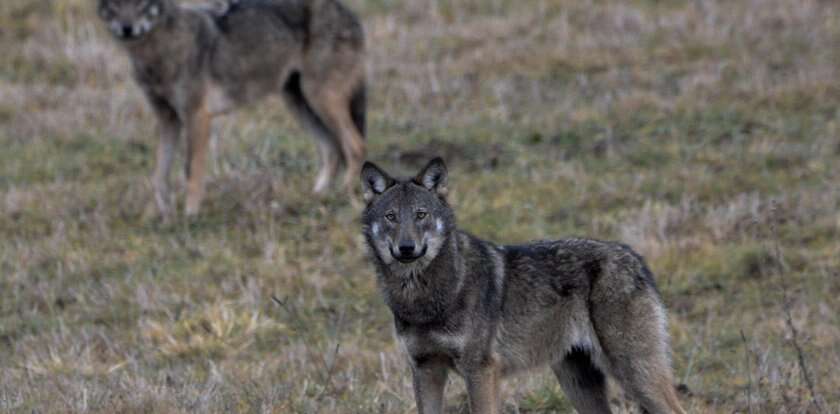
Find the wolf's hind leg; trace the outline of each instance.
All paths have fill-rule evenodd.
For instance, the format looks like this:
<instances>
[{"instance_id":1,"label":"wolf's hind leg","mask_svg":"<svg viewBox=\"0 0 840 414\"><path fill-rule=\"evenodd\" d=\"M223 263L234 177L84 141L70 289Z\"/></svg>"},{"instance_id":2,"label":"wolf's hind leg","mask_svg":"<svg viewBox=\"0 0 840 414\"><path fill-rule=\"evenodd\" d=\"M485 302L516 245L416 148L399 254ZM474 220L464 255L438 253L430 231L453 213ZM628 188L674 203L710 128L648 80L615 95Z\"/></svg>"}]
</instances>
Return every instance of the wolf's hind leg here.
<instances>
[{"instance_id":1,"label":"wolf's hind leg","mask_svg":"<svg viewBox=\"0 0 840 414\"><path fill-rule=\"evenodd\" d=\"M684 414L676 394L669 355L669 348L664 309L659 300L652 297L631 300L624 308L627 310L622 317L609 323L606 314L597 319L602 322L595 325L603 327L610 326L612 329L600 329L598 333L604 352L610 363L610 372L622 386L627 393L642 407L643 411L652 414Z\"/></svg>"},{"instance_id":2,"label":"wolf's hind leg","mask_svg":"<svg viewBox=\"0 0 840 414\"><path fill-rule=\"evenodd\" d=\"M676 394L669 364L665 355L658 356L654 355L647 355L640 358L619 362L615 369L621 374L615 375L626 391L641 407L643 412L650 414L685 414L680 404Z\"/></svg>"},{"instance_id":3,"label":"wolf's hind leg","mask_svg":"<svg viewBox=\"0 0 840 414\"><path fill-rule=\"evenodd\" d=\"M611 413L611 410L608 402L606 376L593 362L589 351L577 348L573 348L562 360L551 366L566 396L579 414Z\"/></svg>"},{"instance_id":4,"label":"wolf's hind leg","mask_svg":"<svg viewBox=\"0 0 840 414\"><path fill-rule=\"evenodd\" d=\"M315 136L317 140L321 164L319 172L312 192L319 194L325 192L331 185L338 172L341 162L341 150L334 133L324 123L314 111L303 94L300 82L300 74L296 72L292 74L284 86L283 97L289 108L302 127L303 127Z\"/></svg>"},{"instance_id":5,"label":"wolf's hind leg","mask_svg":"<svg viewBox=\"0 0 840 414\"><path fill-rule=\"evenodd\" d=\"M337 139L347 171L344 183L347 187L356 181L365 155L365 145L364 138L357 125L360 121L358 103L357 104L355 121L351 108L352 98L362 80L363 73L359 70L353 70L347 74L333 73L323 78L302 78L302 89L307 101L318 117Z\"/></svg>"}]
</instances>

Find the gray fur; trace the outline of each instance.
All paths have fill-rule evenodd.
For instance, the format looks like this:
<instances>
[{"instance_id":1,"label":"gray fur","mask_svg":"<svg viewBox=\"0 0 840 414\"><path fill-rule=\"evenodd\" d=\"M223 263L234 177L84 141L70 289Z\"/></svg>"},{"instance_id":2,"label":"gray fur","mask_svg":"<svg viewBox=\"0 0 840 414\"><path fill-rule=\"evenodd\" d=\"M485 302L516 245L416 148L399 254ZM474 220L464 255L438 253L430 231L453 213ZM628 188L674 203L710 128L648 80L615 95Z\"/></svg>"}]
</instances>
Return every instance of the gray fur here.
<instances>
[{"instance_id":1,"label":"gray fur","mask_svg":"<svg viewBox=\"0 0 840 414\"><path fill-rule=\"evenodd\" d=\"M473 413L499 413L499 384L500 378L540 366L551 366L570 401L580 413L609 413L606 391L606 376L612 376L648 413L683 413L673 387L665 311L652 275L643 259L627 246L618 243L576 238L505 246L482 240L457 229L453 212L440 189L445 189L447 174L443 160L435 159L413 179L396 180L370 162L362 167L362 184L370 197L362 218L363 232L378 274L378 284L394 317L396 333L411 361L418 407L421 413L441 413L447 372L453 369L466 380ZM399 245L413 245L412 261L405 263Z\"/></svg>"},{"instance_id":2,"label":"gray fur","mask_svg":"<svg viewBox=\"0 0 840 414\"><path fill-rule=\"evenodd\" d=\"M160 123L161 139L156 170L153 179L157 206L161 213L169 214L168 178L172 154L183 130L187 136L187 214L196 214L204 194L204 169L210 118L258 101L270 95L282 96L295 116L318 138L322 166L314 188L314 192L323 192L330 186L342 165L347 169L345 184L354 180L364 158L365 83L364 78L364 34L357 17L336 0L232 0L201 6L181 6L174 0L98 0L100 16L131 58L135 79L146 95Z\"/></svg>"}]
</instances>

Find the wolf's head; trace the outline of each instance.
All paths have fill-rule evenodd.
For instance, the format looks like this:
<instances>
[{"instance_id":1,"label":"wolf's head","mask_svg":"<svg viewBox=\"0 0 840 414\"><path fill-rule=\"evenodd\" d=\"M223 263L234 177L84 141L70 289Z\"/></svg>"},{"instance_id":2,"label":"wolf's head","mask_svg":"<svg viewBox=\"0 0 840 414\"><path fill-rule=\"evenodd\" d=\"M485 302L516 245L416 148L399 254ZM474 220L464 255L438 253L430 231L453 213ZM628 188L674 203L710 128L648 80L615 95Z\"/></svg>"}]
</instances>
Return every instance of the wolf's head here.
<instances>
[{"instance_id":1,"label":"wolf's head","mask_svg":"<svg viewBox=\"0 0 840 414\"><path fill-rule=\"evenodd\" d=\"M438 255L448 236L455 228L454 213L445 200L447 177L447 169L442 159L435 158L413 178L399 180L392 178L384 171L369 161L362 167L361 176L367 206L362 216L363 232L372 251L383 265L398 271L421 271Z\"/></svg>"},{"instance_id":2,"label":"wolf's head","mask_svg":"<svg viewBox=\"0 0 840 414\"><path fill-rule=\"evenodd\" d=\"M117 38L124 40L130 40L139 38L149 32L163 21L164 17L174 8L172 0L98 0L98 14Z\"/></svg>"}]
</instances>

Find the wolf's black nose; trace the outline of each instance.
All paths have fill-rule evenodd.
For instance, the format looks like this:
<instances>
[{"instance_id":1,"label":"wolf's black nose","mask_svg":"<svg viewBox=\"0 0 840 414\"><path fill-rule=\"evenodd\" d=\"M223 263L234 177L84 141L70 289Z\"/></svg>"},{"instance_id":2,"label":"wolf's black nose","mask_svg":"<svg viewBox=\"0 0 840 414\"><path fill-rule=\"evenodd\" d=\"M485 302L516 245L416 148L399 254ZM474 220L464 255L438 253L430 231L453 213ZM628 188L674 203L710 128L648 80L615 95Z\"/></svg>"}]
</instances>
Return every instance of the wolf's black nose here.
<instances>
[{"instance_id":1,"label":"wolf's black nose","mask_svg":"<svg viewBox=\"0 0 840 414\"><path fill-rule=\"evenodd\" d=\"M415 248L415 244L411 241L401 241L398 247L399 251L402 256L413 256Z\"/></svg>"},{"instance_id":2,"label":"wolf's black nose","mask_svg":"<svg viewBox=\"0 0 840 414\"><path fill-rule=\"evenodd\" d=\"M129 37L133 34L133 30L132 26L128 25L123 25L121 29L121 33L122 37Z\"/></svg>"}]
</instances>

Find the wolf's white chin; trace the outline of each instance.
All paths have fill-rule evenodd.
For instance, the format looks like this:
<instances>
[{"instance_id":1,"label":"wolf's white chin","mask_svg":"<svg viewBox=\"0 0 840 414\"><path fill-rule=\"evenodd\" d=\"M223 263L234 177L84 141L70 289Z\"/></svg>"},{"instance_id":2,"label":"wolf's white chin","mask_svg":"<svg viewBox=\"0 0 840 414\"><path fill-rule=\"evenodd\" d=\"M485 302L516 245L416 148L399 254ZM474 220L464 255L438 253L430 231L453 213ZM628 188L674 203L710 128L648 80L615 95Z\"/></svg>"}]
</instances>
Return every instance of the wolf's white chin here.
<instances>
[{"instance_id":1,"label":"wolf's white chin","mask_svg":"<svg viewBox=\"0 0 840 414\"><path fill-rule=\"evenodd\" d=\"M426 256L410 263L403 263L392 261L391 268L394 274L403 279L409 279L417 277L423 273L428 265L429 261Z\"/></svg>"}]
</instances>

